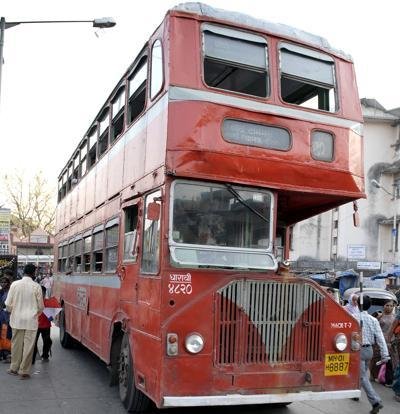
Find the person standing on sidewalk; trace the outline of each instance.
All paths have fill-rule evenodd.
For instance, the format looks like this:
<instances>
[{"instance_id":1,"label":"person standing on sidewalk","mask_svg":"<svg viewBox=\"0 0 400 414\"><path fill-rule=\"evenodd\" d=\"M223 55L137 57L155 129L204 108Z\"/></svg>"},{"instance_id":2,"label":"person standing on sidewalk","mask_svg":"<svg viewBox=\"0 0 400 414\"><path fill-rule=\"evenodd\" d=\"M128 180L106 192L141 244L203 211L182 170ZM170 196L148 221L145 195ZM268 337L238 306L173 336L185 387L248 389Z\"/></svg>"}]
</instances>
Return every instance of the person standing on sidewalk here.
<instances>
[{"instance_id":1,"label":"person standing on sidewalk","mask_svg":"<svg viewBox=\"0 0 400 414\"><path fill-rule=\"evenodd\" d=\"M43 299L40 285L34 281L36 268L33 264L27 264L24 269L23 278L12 283L5 303L8 311L10 312L10 324L12 328L11 355L11 364L8 373L12 375L20 375L20 379L26 379L30 378L30 373L37 329L38 329L38 317L44 308Z\"/></svg>"},{"instance_id":2,"label":"person standing on sidewalk","mask_svg":"<svg viewBox=\"0 0 400 414\"><path fill-rule=\"evenodd\" d=\"M383 407L382 401L380 397L376 392L370 383L368 370L373 354L373 345L376 344L379 346L382 364L390 360L387 345L378 320L367 313L367 311L371 305L370 297L365 295L363 298L363 306L361 309L360 298L357 299L360 312L360 316L359 316L362 333L362 341L360 375L361 385L365 391L368 399L372 407L370 414L377 414Z\"/></svg>"}]
</instances>

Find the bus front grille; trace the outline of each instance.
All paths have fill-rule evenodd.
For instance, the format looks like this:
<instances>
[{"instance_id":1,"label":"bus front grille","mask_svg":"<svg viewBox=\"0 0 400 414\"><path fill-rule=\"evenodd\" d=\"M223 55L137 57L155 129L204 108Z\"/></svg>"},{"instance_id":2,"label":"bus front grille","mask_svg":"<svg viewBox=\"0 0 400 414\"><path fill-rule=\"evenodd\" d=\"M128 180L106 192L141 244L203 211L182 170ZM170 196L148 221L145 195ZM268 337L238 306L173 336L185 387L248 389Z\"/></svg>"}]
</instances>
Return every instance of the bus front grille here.
<instances>
[{"instance_id":1,"label":"bus front grille","mask_svg":"<svg viewBox=\"0 0 400 414\"><path fill-rule=\"evenodd\" d=\"M323 296L308 283L298 282L257 281L253 280L236 280L217 291L216 300L216 364L221 365L269 364L296 363L317 361L321 360L321 328L323 313Z\"/></svg>"}]
</instances>

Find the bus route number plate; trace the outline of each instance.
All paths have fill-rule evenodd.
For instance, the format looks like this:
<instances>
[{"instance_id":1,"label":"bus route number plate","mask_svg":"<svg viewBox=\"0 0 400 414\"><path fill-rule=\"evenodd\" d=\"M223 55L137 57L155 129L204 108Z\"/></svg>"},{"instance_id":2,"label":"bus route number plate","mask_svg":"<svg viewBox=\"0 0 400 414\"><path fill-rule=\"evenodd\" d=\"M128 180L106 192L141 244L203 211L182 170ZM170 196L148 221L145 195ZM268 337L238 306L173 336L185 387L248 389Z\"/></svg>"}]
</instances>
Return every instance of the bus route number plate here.
<instances>
[{"instance_id":1,"label":"bus route number plate","mask_svg":"<svg viewBox=\"0 0 400 414\"><path fill-rule=\"evenodd\" d=\"M339 354L325 354L325 365L324 376L331 376L346 375L348 374L350 355L349 353L343 353Z\"/></svg>"}]
</instances>

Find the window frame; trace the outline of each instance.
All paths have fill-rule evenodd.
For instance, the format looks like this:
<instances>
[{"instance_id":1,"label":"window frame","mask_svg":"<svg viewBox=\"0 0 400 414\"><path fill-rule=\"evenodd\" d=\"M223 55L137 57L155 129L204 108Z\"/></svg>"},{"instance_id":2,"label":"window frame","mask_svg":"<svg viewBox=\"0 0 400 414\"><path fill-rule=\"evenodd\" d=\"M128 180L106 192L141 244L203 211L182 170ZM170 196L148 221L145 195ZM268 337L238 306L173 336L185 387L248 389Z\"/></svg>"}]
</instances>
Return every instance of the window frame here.
<instances>
[{"instance_id":1,"label":"window frame","mask_svg":"<svg viewBox=\"0 0 400 414\"><path fill-rule=\"evenodd\" d=\"M279 100L286 105L290 105L303 110L308 110L321 112L329 114L337 114L340 110L339 90L335 58L325 51L320 51L301 45L285 41L280 41L277 46L278 78L277 80L279 89ZM282 79L286 74L286 79L300 82L306 85L313 85L318 88L323 89L327 89L329 97L329 91L328 86L332 86L333 90L334 110L316 108L299 104L288 102L282 97ZM303 77L287 74L282 69L282 56L281 52L283 49L290 54L296 54L305 58L316 60L322 62L327 62L332 64L332 71L333 83L332 85L313 79L303 78Z\"/></svg>"},{"instance_id":2,"label":"window frame","mask_svg":"<svg viewBox=\"0 0 400 414\"><path fill-rule=\"evenodd\" d=\"M137 248L139 241L139 215L140 205L139 207L140 200L136 200L133 202L128 204L123 207L123 234L121 231L122 243L122 263L137 263L138 259ZM131 209L136 209L136 220L135 229L128 232L126 232L127 226L127 221L126 212ZM133 234L134 242L132 246L132 258L128 258L125 256L126 236L131 233Z\"/></svg>"},{"instance_id":3,"label":"window frame","mask_svg":"<svg viewBox=\"0 0 400 414\"><path fill-rule=\"evenodd\" d=\"M91 261L91 273L94 274L99 274L104 273L104 250L105 242L104 238L105 234L103 225L99 225L94 228L92 234L92 244L91 249L92 257L91 255L92 260ZM100 234L101 248L96 249L96 245L97 237L95 236L99 236ZM101 261L96 261L96 254L101 254ZM96 266L99 262L101 265L101 270L96 270Z\"/></svg>"},{"instance_id":4,"label":"window frame","mask_svg":"<svg viewBox=\"0 0 400 414\"><path fill-rule=\"evenodd\" d=\"M160 38L156 38L153 43L150 52L150 74L148 84L150 85L149 90L149 96L151 101L154 101L160 95L164 88L165 81L164 64L164 49L162 41ZM161 51L161 82L159 85L157 91L153 92L153 72L155 65L152 63L154 62L153 58L154 54L153 55L154 48L157 42L160 44ZM157 69L160 68L157 64Z\"/></svg>"},{"instance_id":5,"label":"window frame","mask_svg":"<svg viewBox=\"0 0 400 414\"><path fill-rule=\"evenodd\" d=\"M158 188L153 191L145 196L144 200L143 213L143 221L141 224L142 236L140 241L141 243L141 257L140 274L147 276L154 276L158 275L160 271L161 253L161 244L162 222L162 204L161 200L163 196L161 188ZM147 240L146 236L147 236L146 230L151 227L151 225L146 228L148 221L150 221L158 223L158 238L156 235L157 248L155 254L149 249L149 256L156 259L155 264L156 269L150 270L145 269L144 265L144 261L145 255L148 251L145 245ZM148 205L152 202L159 203L160 207L160 216L157 220L153 220L147 219L147 211Z\"/></svg>"},{"instance_id":6,"label":"window frame","mask_svg":"<svg viewBox=\"0 0 400 414\"><path fill-rule=\"evenodd\" d=\"M219 91L222 91L248 97L265 100L271 97L271 86L269 44L267 37L262 35L236 29L232 29L224 26L220 26L215 24L203 23L200 32L201 58L202 81L205 87ZM205 44L205 32L209 32L215 35L237 40L245 42L263 44L265 48L264 54L265 58L265 68L263 72L266 77L266 87L265 96L256 95L238 91L218 87L207 84L205 74L205 59L207 58ZM209 57L215 62L226 62L237 68L246 69L251 69L252 72L257 71L261 72L261 68L244 64L243 62L230 61Z\"/></svg>"},{"instance_id":7,"label":"window frame","mask_svg":"<svg viewBox=\"0 0 400 414\"><path fill-rule=\"evenodd\" d=\"M137 121L146 110L148 89L149 75L149 62L148 55L144 54L139 58L135 68L131 71L127 77L127 104L126 112L127 114L126 119L126 123L127 127L128 127ZM144 92L144 104L142 109L135 117L131 119L131 101L135 101L138 97L138 96ZM145 72L146 74L146 78L135 90L131 95L130 88L130 83L141 70L145 66L146 68Z\"/></svg>"},{"instance_id":8,"label":"window frame","mask_svg":"<svg viewBox=\"0 0 400 414\"><path fill-rule=\"evenodd\" d=\"M115 273L118 265L119 242L120 238L120 225L119 218L115 217L110 220L105 224L104 229L104 255L103 264L104 262L103 271L105 273ZM111 269L112 270L108 269L109 262L108 259L108 253L111 249L115 249L116 255L115 268ZM109 231L116 227L117 229L117 233L116 244L109 245L107 236Z\"/></svg>"},{"instance_id":9,"label":"window frame","mask_svg":"<svg viewBox=\"0 0 400 414\"><path fill-rule=\"evenodd\" d=\"M110 101L110 114L111 118L110 125L110 131L109 146L112 146L124 132L126 127L126 121L125 117L126 107L126 84L125 82L118 87L116 92L113 97ZM118 110L116 114L114 114L115 106L116 102L120 102L120 96L123 95L123 105ZM115 125L122 119L122 128L119 134L115 136Z\"/></svg>"}]
</instances>

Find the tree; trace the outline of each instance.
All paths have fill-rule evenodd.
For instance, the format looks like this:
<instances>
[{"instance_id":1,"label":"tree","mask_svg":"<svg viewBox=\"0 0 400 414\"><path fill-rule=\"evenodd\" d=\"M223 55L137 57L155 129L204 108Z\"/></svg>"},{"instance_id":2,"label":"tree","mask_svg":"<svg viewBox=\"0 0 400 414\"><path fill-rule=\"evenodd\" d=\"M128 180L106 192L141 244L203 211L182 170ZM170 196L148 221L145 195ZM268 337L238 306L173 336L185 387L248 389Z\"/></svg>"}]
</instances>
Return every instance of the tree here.
<instances>
[{"instance_id":1,"label":"tree","mask_svg":"<svg viewBox=\"0 0 400 414\"><path fill-rule=\"evenodd\" d=\"M12 224L17 226L25 237L29 235L38 228L40 228L51 234L54 232L55 210L55 190L49 186L47 179L43 175L42 171L37 172L30 180L25 178L26 174L22 171L15 170L15 172L4 175L4 185L8 202L12 212Z\"/></svg>"}]
</instances>

